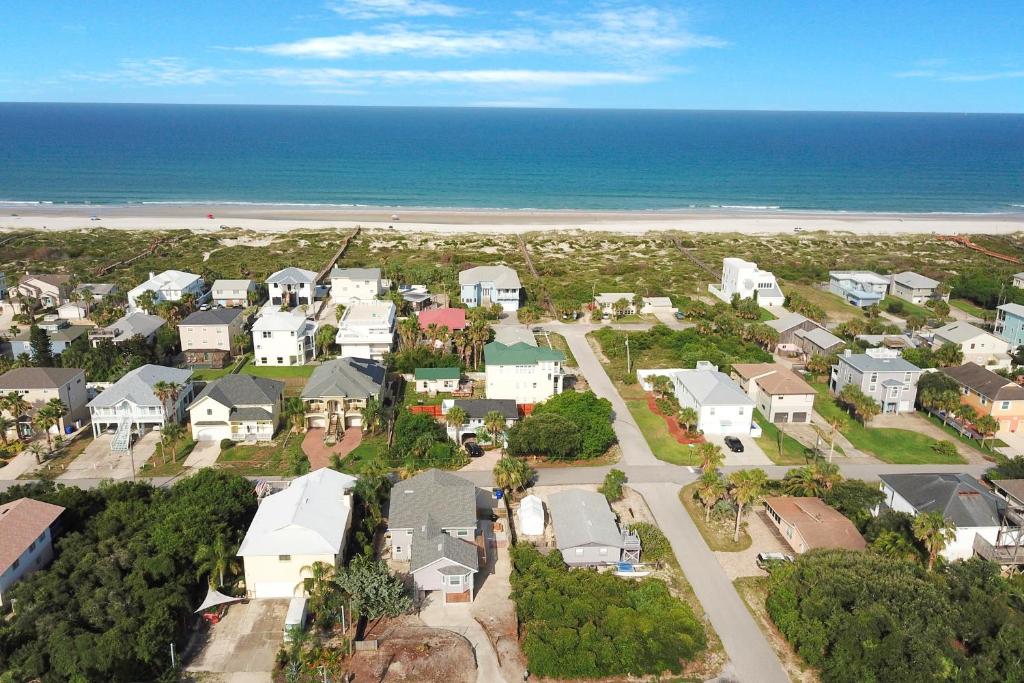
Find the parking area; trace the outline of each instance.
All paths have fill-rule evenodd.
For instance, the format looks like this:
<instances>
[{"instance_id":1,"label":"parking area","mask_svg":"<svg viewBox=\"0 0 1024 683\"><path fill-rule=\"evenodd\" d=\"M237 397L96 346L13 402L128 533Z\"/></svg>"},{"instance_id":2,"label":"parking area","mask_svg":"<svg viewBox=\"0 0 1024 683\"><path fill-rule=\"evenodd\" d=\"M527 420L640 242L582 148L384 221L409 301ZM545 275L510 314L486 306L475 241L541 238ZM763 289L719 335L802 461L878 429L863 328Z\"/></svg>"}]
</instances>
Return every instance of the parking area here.
<instances>
[{"instance_id":1,"label":"parking area","mask_svg":"<svg viewBox=\"0 0 1024 683\"><path fill-rule=\"evenodd\" d=\"M772 462L757 443L753 437L748 435L737 436L744 448L744 453L734 453L724 444L725 435L705 435L706 440L720 446L725 456L724 466L772 466Z\"/></svg>"},{"instance_id":2,"label":"parking area","mask_svg":"<svg viewBox=\"0 0 1024 683\"><path fill-rule=\"evenodd\" d=\"M100 435L87 446L81 455L68 465L67 470L57 479L127 479L133 477L132 464L137 475L144 464L152 458L156 451L159 440L159 432L151 431L136 442L130 453L115 453L111 451L112 434L106 433Z\"/></svg>"},{"instance_id":3,"label":"parking area","mask_svg":"<svg viewBox=\"0 0 1024 683\"><path fill-rule=\"evenodd\" d=\"M779 552L792 555L793 551L783 543L777 531L767 520L761 506L757 506L746 515L747 531L752 540L750 547L745 550L737 552L714 552L719 562L730 581L740 577L755 576L765 576L766 572L758 568L756 562L757 555L762 552Z\"/></svg>"},{"instance_id":4,"label":"parking area","mask_svg":"<svg viewBox=\"0 0 1024 683\"><path fill-rule=\"evenodd\" d=\"M214 466L221 452L220 441L198 441L182 465L186 468L195 469Z\"/></svg>"},{"instance_id":5,"label":"parking area","mask_svg":"<svg viewBox=\"0 0 1024 683\"><path fill-rule=\"evenodd\" d=\"M191 659L186 663L185 670L190 672L243 673L251 674L251 680L269 680L273 670L275 657L283 641L283 627L289 599L275 600L253 600L247 603L238 603L230 605L221 621L196 635L194 641L190 646Z\"/></svg>"}]
</instances>

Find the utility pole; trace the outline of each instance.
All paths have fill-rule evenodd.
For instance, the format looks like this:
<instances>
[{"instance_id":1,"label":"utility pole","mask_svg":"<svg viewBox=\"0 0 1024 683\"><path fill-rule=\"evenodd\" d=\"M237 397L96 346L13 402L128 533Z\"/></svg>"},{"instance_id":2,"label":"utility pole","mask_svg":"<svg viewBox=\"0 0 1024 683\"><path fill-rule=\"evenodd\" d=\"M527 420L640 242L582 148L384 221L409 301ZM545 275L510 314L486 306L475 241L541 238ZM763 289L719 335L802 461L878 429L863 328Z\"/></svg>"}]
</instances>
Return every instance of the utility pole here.
<instances>
[{"instance_id":1,"label":"utility pole","mask_svg":"<svg viewBox=\"0 0 1024 683\"><path fill-rule=\"evenodd\" d=\"M175 669L176 667L175 644L174 646L173 640L170 644L170 649L171 663L172 669Z\"/></svg>"},{"instance_id":2,"label":"utility pole","mask_svg":"<svg viewBox=\"0 0 1024 683\"><path fill-rule=\"evenodd\" d=\"M631 362L629 342L628 332L627 331L625 341L625 345L627 356L627 375L631 374Z\"/></svg>"}]
</instances>

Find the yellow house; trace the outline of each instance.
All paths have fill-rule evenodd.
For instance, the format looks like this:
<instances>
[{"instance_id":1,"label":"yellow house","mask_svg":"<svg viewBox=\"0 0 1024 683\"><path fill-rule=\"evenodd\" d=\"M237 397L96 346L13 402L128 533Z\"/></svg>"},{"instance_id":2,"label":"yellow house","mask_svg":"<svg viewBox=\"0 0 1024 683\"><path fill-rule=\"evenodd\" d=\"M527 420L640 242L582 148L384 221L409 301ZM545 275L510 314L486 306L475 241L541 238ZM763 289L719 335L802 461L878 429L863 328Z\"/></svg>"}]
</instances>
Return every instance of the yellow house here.
<instances>
[{"instance_id":1,"label":"yellow house","mask_svg":"<svg viewBox=\"0 0 1024 683\"><path fill-rule=\"evenodd\" d=\"M979 415L990 415L1000 423L1000 432L1017 432L1024 420L1024 387L974 363L967 363L959 367L943 369L944 373L956 381L960 386L960 396L961 404L972 406Z\"/></svg>"}]
</instances>

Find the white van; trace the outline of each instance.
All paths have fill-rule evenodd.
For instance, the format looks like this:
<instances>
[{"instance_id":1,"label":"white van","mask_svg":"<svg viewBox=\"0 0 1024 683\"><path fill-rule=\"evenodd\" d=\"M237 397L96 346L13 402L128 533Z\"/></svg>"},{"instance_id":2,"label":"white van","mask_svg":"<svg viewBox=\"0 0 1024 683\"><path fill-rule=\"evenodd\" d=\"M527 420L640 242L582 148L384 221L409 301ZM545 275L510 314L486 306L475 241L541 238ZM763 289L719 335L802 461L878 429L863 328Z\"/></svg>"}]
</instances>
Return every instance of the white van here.
<instances>
[{"instance_id":1,"label":"white van","mask_svg":"<svg viewBox=\"0 0 1024 683\"><path fill-rule=\"evenodd\" d=\"M305 624L308 612L307 609L308 598L304 597L294 597L290 601L285 620L284 629L284 642L290 642L293 631L301 631L305 629Z\"/></svg>"}]
</instances>

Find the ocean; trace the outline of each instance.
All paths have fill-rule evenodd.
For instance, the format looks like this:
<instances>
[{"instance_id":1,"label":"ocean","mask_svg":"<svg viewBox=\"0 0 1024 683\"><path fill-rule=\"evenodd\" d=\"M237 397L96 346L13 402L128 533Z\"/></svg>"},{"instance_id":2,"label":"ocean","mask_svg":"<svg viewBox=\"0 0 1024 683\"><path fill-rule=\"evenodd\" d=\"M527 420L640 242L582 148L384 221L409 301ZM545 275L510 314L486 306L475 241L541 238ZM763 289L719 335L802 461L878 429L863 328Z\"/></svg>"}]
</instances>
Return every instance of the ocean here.
<instances>
[{"instance_id":1,"label":"ocean","mask_svg":"<svg viewBox=\"0 0 1024 683\"><path fill-rule=\"evenodd\" d=\"M1024 115L439 108L412 108L0 103L0 202L33 202L114 204L207 202L514 209L669 210L732 208L869 212L1019 212L1024 210Z\"/></svg>"}]
</instances>

